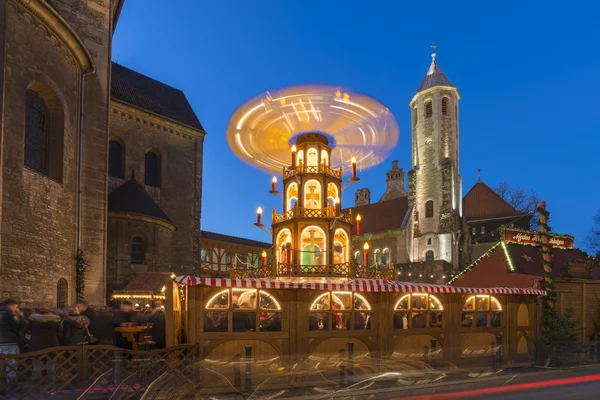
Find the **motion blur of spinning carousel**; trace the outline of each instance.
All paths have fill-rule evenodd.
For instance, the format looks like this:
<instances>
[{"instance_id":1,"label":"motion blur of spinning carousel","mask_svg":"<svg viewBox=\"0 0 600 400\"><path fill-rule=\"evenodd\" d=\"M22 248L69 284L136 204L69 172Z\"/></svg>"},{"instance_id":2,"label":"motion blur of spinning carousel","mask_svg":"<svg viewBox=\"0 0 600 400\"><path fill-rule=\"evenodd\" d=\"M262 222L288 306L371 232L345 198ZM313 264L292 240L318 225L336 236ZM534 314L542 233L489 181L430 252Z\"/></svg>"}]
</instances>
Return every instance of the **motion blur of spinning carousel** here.
<instances>
[{"instance_id":1,"label":"motion blur of spinning carousel","mask_svg":"<svg viewBox=\"0 0 600 400\"><path fill-rule=\"evenodd\" d=\"M261 264L231 264L229 277L179 275L167 292L167 312L176 334L182 325L184 335L173 335L167 328L167 340L176 345L183 336L188 343L199 343L201 361L192 370L203 370L202 377L189 389L198 393L255 393L261 391L270 398L277 397L294 387L316 387L324 393L350 387L359 388L381 380L393 385L420 380L441 380L440 367L455 365L490 365L530 363L533 358L537 319L535 298L546 293L540 290L516 288L468 288L394 281L395 271L388 267L382 268L363 251L363 260L353 260L352 232L360 233L361 217L341 209L342 191L359 180L358 172L384 162L398 142L399 132L395 118L385 106L370 97L333 86L305 85L272 91L247 101L235 111L228 126L227 137L232 151L245 162L266 172L278 174L283 184L278 188L278 175L272 177L270 194L283 197L282 213L273 210L271 228L266 227L261 207L257 211L255 226L271 234L273 247L270 261L264 251Z\"/></svg>"}]
</instances>

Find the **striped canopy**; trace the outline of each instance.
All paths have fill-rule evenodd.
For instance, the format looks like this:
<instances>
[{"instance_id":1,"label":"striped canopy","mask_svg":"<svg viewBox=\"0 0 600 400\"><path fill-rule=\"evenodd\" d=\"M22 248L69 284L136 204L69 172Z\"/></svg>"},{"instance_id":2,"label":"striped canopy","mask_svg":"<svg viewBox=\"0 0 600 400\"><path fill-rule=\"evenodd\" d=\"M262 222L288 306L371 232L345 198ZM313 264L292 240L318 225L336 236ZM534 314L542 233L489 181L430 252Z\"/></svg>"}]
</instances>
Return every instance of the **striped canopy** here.
<instances>
[{"instance_id":1,"label":"striped canopy","mask_svg":"<svg viewBox=\"0 0 600 400\"><path fill-rule=\"evenodd\" d=\"M404 292L427 293L461 293L484 294L520 294L542 296L546 296L546 291L530 288L508 288L502 287L480 288L457 287L444 285L422 284L386 280L364 279L320 278L262 278L258 279L252 278L239 279L200 277L183 275L175 278L176 283L192 286L199 285L214 287L235 288L280 289L307 289L311 290L365 292Z\"/></svg>"}]
</instances>

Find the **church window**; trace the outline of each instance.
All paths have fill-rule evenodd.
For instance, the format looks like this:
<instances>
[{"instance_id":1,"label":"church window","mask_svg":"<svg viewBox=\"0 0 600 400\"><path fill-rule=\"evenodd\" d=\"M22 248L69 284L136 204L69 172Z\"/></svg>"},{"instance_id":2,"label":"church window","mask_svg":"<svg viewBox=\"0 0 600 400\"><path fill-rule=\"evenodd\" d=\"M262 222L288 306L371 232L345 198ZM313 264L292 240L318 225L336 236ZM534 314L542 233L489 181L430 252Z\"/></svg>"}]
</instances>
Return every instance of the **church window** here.
<instances>
[{"instance_id":1,"label":"church window","mask_svg":"<svg viewBox=\"0 0 600 400\"><path fill-rule=\"evenodd\" d=\"M131 247L131 264L145 264L146 246L146 242L143 237L136 236L132 238Z\"/></svg>"},{"instance_id":2,"label":"church window","mask_svg":"<svg viewBox=\"0 0 600 400\"><path fill-rule=\"evenodd\" d=\"M428 118L432 117L432 110L433 112L432 105L432 101L429 101L425 103L425 117Z\"/></svg>"},{"instance_id":3,"label":"church window","mask_svg":"<svg viewBox=\"0 0 600 400\"><path fill-rule=\"evenodd\" d=\"M62 278L61 277L58 281L57 286L57 307L59 308L63 308L67 307L68 303L68 283L66 279Z\"/></svg>"},{"instance_id":4,"label":"church window","mask_svg":"<svg viewBox=\"0 0 600 400\"><path fill-rule=\"evenodd\" d=\"M445 115L449 115L447 114L448 108L448 99L449 98L445 97L442 100L442 114Z\"/></svg>"},{"instance_id":5,"label":"church window","mask_svg":"<svg viewBox=\"0 0 600 400\"><path fill-rule=\"evenodd\" d=\"M63 127L64 121L62 106L55 94L47 87L40 83L34 83L26 91L24 152L24 166L57 181L62 182L63 143L64 137Z\"/></svg>"},{"instance_id":6,"label":"church window","mask_svg":"<svg viewBox=\"0 0 600 400\"><path fill-rule=\"evenodd\" d=\"M145 154L145 183L147 186L160 187L160 161L158 155L155 153L150 151Z\"/></svg>"},{"instance_id":7,"label":"church window","mask_svg":"<svg viewBox=\"0 0 600 400\"><path fill-rule=\"evenodd\" d=\"M122 144L116 140L110 140L109 145L109 153L108 170L109 176L119 178L124 178L124 153Z\"/></svg>"},{"instance_id":8,"label":"church window","mask_svg":"<svg viewBox=\"0 0 600 400\"><path fill-rule=\"evenodd\" d=\"M481 227L481 234L485 234L485 227L483 224Z\"/></svg>"},{"instance_id":9,"label":"church window","mask_svg":"<svg viewBox=\"0 0 600 400\"><path fill-rule=\"evenodd\" d=\"M384 248L382 258L382 264L385 265L389 265L390 263L390 252L388 248Z\"/></svg>"},{"instance_id":10,"label":"church window","mask_svg":"<svg viewBox=\"0 0 600 400\"><path fill-rule=\"evenodd\" d=\"M434 259L434 252L431 250L430 250L425 253L425 260L428 261L433 261Z\"/></svg>"},{"instance_id":11,"label":"church window","mask_svg":"<svg viewBox=\"0 0 600 400\"><path fill-rule=\"evenodd\" d=\"M434 205L432 200L428 200L425 205L425 218L433 218L434 210Z\"/></svg>"},{"instance_id":12,"label":"church window","mask_svg":"<svg viewBox=\"0 0 600 400\"><path fill-rule=\"evenodd\" d=\"M377 265L381 265L382 263L382 256L381 251L380 249L376 249L374 250L374 254L375 264Z\"/></svg>"}]
</instances>

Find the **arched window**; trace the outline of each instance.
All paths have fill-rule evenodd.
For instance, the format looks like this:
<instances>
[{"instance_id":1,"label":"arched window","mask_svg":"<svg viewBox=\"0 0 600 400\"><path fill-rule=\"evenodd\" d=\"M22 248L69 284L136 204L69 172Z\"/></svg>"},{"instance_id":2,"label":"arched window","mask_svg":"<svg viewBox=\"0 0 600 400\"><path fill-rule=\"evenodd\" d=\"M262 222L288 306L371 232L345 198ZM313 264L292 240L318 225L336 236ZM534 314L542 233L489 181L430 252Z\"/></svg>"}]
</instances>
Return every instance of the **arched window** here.
<instances>
[{"instance_id":1,"label":"arched window","mask_svg":"<svg viewBox=\"0 0 600 400\"><path fill-rule=\"evenodd\" d=\"M445 115L449 115L447 114L448 110L448 98L446 97L445 96L442 100L442 114Z\"/></svg>"},{"instance_id":2,"label":"arched window","mask_svg":"<svg viewBox=\"0 0 600 400\"><path fill-rule=\"evenodd\" d=\"M425 254L425 260L428 261L433 261L434 259L434 252L432 250L428 250Z\"/></svg>"},{"instance_id":3,"label":"arched window","mask_svg":"<svg viewBox=\"0 0 600 400\"><path fill-rule=\"evenodd\" d=\"M26 93L25 137L24 165L42 174L49 175L50 137L50 126L51 118L50 113L43 98L38 92L28 89Z\"/></svg>"},{"instance_id":4,"label":"arched window","mask_svg":"<svg viewBox=\"0 0 600 400\"><path fill-rule=\"evenodd\" d=\"M436 296L424 293L415 293L403 295L394 307L394 329L442 328L444 323L444 308L441 302Z\"/></svg>"},{"instance_id":5,"label":"arched window","mask_svg":"<svg viewBox=\"0 0 600 400\"><path fill-rule=\"evenodd\" d=\"M335 198L339 198L338 189L337 185L334 183L328 183L327 188L327 199L328 205L332 207L332 208L335 207Z\"/></svg>"},{"instance_id":6,"label":"arched window","mask_svg":"<svg viewBox=\"0 0 600 400\"><path fill-rule=\"evenodd\" d=\"M376 265L381 265L382 261L382 254L380 249L375 249L374 252L374 260Z\"/></svg>"},{"instance_id":7,"label":"arched window","mask_svg":"<svg viewBox=\"0 0 600 400\"><path fill-rule=\"evenodd\" d=\"M500 327L502 319L502 305L496 297L488 295L477 295L475 296L470 296L465 302L463 306L462 321L460 326L467 327L475 327L479 328L484 327Z\"/></svg>"},{"instance_id":8,"label":"arched window","mask_svg":"<svg viewBox=\"0 0 600 400\"><path fill-rule=\"evenodd\" d=\"M298 187L297 183L294 182L289 184L287 190L286 197L287 199L286 204L287 208L286 212L294 208L295 207L298 200Z\"/></svg>"},{"instance_id":9,"label":"arched window","mask_svg":"<svg viewBox=\"0 0 600 400\"><path fill-rule=\"evenodd\" d=\"M429 101L425 103L425 116L426 118L430 118L432 115L432 101Z\"/></svg>"},{"instance_id":10,"label":"arched window","mask_svg":"<svg viewBox=\"0 0 600 400\"><path fill-rule=\"evenodd\" d=\"M310 266L325 265L326 254L325 233L320 227L314 226L308 226L302 231L301 240L301 265L308 267Z\"/></svg>"},{"instance_id":11,"label":"arched window","mask_svg":"<svg viewBox=\"0 0 600 400\"><path fill-rule=\"evenodd\" d=\"M222 290L213 295L205 305L205 310L203 320L203 332L280 332L282 328L282 309L277 299L266 291L254 289L233 288ZM228 323L229 317L231 313L231 328Z\"/></svg>"},{"instance_id":12,"label":"arched window","mask_svg":"<svg viewBox=\"0 0 600 400\"><path fill-rule=\"evenodd\" d=\"M67 307L68 303L68 283L66 279L62 278L61 277L58 281L57 286L57 307L59 308L63 308Z\"/></svg>"},{"instance_id":13,"label":"arched window","mask_svg":"<svg viewBox=\"0 0 600 400\"><path fill-rule=\"evenodd\" d=\"M305 183L304 188L304 208L313 209L318 209L322 208L321 205L321 185L318 181L313 179Z\"/></svg>"},{"instance_id":14,"label":"arched window","mask_svg":"<svg viewBox=\"0 0 600 400\"><path fill-rule=\"evenodd\" d=\"M276 243L279 251L278 258L278 262L288 264L292 262L291 257L292 256L291 251L292 238L291 233L289 229L283 229L278 233ZM287 250L288 246L288 242L290 248L289 255Z\"/></svg>"},{"instance_id":15,"label":"arched window","mask_svg":"<svg viewBox=\"0 0 600 400\"><path fill-rule=\"evenodd\" d=\"M109 140L109 151L108 172L109 176L119 178L124 178L124 153L122 144L116 140Z\"/></svg>"},{"instance_id":16,"label":"arched window","mask_svg":"<svg viewBox=\"0 0 600 400\"><path fill-rule=\"evenodd\" d=\"M324 293L317 297L310 307L309 320L309 331L348 330L371 330L371 306L367 299L359 293L334 291Z\"/></svg>"},{"instance_id":17,"label":"arched window","mask_svg":"<svg viewBox=\"0 0 600 400\"><path fill-rule=\"evenodd\" d=\"M142 237L136 236L132 238L131 245L131 264L145 264L146 248L146 241Z\"/></svg>"},{"instance_id":18,"label":"arched window","mask_svg":"<svg viewBox=\"0 0 600 400\"><path fill-rule=\"evenodd\" d=\"M160 186L160 162L159 158L156 153L150 151L145 154L145 185L149 186L158 187Z\"/></svg>"},{"instance_id":19,"label":"arched window","mask_svg":"<svg viewBox=\"0 0 600 400\"><path fill-rule=\"evenodd\" d=\"M321 153L321 164L327 166L329 165L329 159L328 154L326 150L322 150Z\"/></svg>"},{"instance_id":20,"label":"arched window","mask_svg":"<svg viewBox=\"0 0 600 400\"><path fill-rule=\"evenodd\" d=\"M383 250L382 257L382 264L385 265L389 265L390 263L390 252L388 248L384 248Z\"/></svg>"},{"instance_id":21,"label":"arched window","mask_svg":"<svg viewBox=\"0 0 600 400\"><path fill-rule=\"evenodd\" d=\"M303 166L304 164L304 154L303 150L298 150L296 158L297 160L297 165L299 166Z\"/></svg>"},{"instance_id":22,"label":"arched window","mask_svg":"<svg viewBox=\"0 0 600 400\"><path fill-rule=\"evenodd\" d=\"M58 182L62 182L63 166L64 120L63 108L61 102L51 89L39 82L34 82L26 89L25 98L25 123L24 146L24 156L23 165Z\"/></svg>"},{"instance_id":23,"label":"arched window","mask_svg":"<svg viewBox=\"0 0 600 400\"><path fill-rule=\"evenodd\" d=\"M307 150L307 166L318 166L318 162L317 157L318 159L318 153L316 149L315 148L311 148Z\"/></svg>"},{"instance_id":24,"label":"arched window","mask_svg":"<svg viewBox=\"0 0 600 400\"><path fill-rule=\"evenodd\" d=\"M344 263L348 261L348 249L349 245L347 232L342 229L336 229L334 237L334 246L333 250L334 252L334 263Z\"/></svg>"},{"instance_id":25,"label":"arched window","mask_svg":"<svg viewBox=\"0 0 600 400\"><path fill-rule=\"evenodd\" d=\"M360 251L355 251L354 254L354 259L355 263L360 265L361 263L361 255Z\"/></svg>"},{"instance_id":26,"label":"arched window","mask_svg":"<svg viewBox=\"0 0 600 400\"><path fill-rule=\"evenodd\" d=\"M434 214L434 205L433 200L428 200L425 205L425 217L428 218L433 218Z\"/></svg>"}]
</instances>

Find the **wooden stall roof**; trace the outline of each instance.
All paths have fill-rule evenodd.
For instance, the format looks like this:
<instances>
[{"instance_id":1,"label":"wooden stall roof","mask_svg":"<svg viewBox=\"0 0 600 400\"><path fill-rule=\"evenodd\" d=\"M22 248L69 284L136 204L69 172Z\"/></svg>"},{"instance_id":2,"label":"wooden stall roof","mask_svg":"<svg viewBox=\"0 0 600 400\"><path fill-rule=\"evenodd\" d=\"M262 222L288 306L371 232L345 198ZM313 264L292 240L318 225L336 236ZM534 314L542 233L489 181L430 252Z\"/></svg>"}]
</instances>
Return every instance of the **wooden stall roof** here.
<instances>
[{"instance_id":1,"label":"wooden stall roof","mask_svg":"<svg viewBox=\"0 0 600 400\"><path fill-rule=\"evenodd\" d=\"M146 272L142 273L136 273L134 279L127 284L122 290L116 290L112 292L115 294L137 294L146 293L155 294L162 293L162 289L168 278L173 274L170 272Z\"/></svg>"},{"instance_id":2,"label":"wooden stall roof","mask_svg":"<svg viewBox=\"0 0 600 400\"><path fill-rule=\"evenodd\" d=\"M327 278L269 278L255 279L249 278L241 279L199 277L186 275L175 277L177 283L191 286L200 285L213 287L234 288L292 289L325 290L363 292L405 292L428 293L462 293L485 294L521 294L543 296L547 295L545 291L531 288L515 288L499 287L475 288L413 283L386 280L364 279Z\"/></svg>"}]
</instances>

